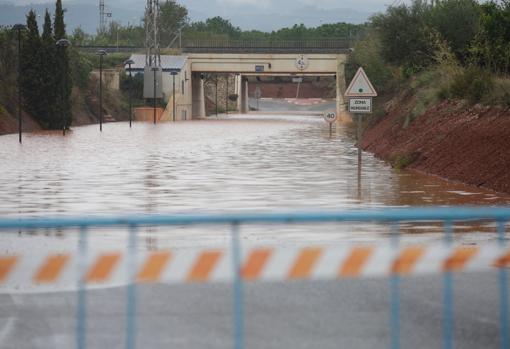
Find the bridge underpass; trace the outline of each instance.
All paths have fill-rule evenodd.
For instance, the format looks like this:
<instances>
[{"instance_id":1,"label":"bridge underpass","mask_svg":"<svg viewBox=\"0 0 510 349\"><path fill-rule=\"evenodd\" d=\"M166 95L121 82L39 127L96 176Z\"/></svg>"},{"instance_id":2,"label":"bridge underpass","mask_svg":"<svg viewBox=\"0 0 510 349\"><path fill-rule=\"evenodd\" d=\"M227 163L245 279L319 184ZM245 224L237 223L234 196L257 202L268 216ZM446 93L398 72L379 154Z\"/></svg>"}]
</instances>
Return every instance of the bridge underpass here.
<instances>
[{"instance_id":1,"label":"bridge underpass","mask_svg":"<svg viewBox=\"0 0 510 349\"><path fill-rule=\"evenodd\" d=\"M240 113L249 113L248 77L255 76L321 77L333 77L336 81L335 109L338 115L342 115L346 109L345 101L343 96L346 88L345 73L345 65L349 52L349 43L344 40L318 40L279 42L253 41L228 41L187 42L180 56L162 56L162 70L163 74L162 81L163 98L166 108L162 114L160 121L175 121L204 118L206 114L206 95L204 91L204 76L235 75L235 80L233 88L237 97L237 108ZM142 55L132 55L137 64L132 69L139 72L144 70ZM180 72L174 77L169 77L172 70ZM179 61L178 65L166 62Z\"/></svg>"},{"instance_id":2,"label":"bridge underpass","mask_svg":"<svg viewBox=\"0 0 510 349\"><path fill-rule=\"evenodd\" d=\"M345 79L345 64L347 57L347 53L335 54L329 53L325 54L317 53L310 54L268 53L192 53L188 57L192 78L192 116L198 118L205 117L205 100L203 74L235 74L235 90L238 94L238 109L243 113L249 113L248 76L280 76L303 77L329 76L336 78L336 111L339 115L345 112L345 102L343 96L346 84Z\"/></svg>"}]
</instances>

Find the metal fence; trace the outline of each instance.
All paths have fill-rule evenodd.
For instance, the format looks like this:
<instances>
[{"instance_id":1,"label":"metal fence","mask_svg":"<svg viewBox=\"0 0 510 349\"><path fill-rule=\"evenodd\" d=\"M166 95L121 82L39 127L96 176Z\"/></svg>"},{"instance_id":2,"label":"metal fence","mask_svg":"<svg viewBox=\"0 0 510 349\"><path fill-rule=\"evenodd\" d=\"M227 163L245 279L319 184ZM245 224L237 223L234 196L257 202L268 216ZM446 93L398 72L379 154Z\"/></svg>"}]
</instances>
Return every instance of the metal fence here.
<instances>
[{"instance_id":1,"label":"metal fence","mask_svg":"<svg viewBox=\"0 0 510 349\"><path fill-rule=\"evenodd\" d=\"M296 40L232 40L218 39L220 40L211 39L207 40L203 39L198 40L186 39L183 44L183 51L193 53L207 52L218 53L304 53L339 53L348 51L351 47L351 41L348 39L341 38L339 39Z\"/></svg>"},{"instance_id":2,"label":"metal fence","mask_svg":"<svg viewBox=\"0 0 510 349\"><path fill-rule=\"evenodd\" d=\"M352 45L356 41L345 38L339 38L337 39L297 40L240 40L218 39L184 39L182 43L182 47L173 47L181 50L185 53L348 53ZM136 46L116 45L78 45L77 48L83 52L94 53L101 49L109 53L143 53L145 48Z\"/></svg>"},{"instance_id":3,"label":"metal fence","mask_svg":"<svg viewBox=\"0 0 510 349\"><path fill-rule=\"evenodd\" d=\"M501 348L509 348L508 290L507 269L510 258L506 245L505 225L510 221L510 208L417 208L356 210L333 213L248 214L218 215L159 215L118 217L64 218L48 219L44 218L16 219L0 219L0 230L25 229L80 229L80 251L82 264L87 253L87 233L91 228L106 227L126 227L129 231L129 241L127 255L127 267L129 278L127 289L126 314L126 349L134 348L136 341L137 314L136 289L137 280L135 270L139 227L150 226L186 226L209 225L227 225L231 227L231 233L229 258L232 271L234 335L233 342L236 349L244 348L245 339L244 330L244 284L248 278L244 277L242 272L243 264L242 249L240 235L242 226L266 224L287 224L340 222L355 223L385 223L391 226L392 247L396 249L400 247L400 233L399 225L404 222L441 222L444 227L444 246L452 246L454 241L453 228L459 222L469 222L488 221L496 223L499 244L503 251L505 264L499 268L500 318L500 338ZM453 282L453 268L444 270L443 283L443 348L450 349L454 347L453 325L454 321ZM396 349L400 347L400 288L401 274L395 272L390 275L390 318L391 348ZM80 276L78 281L77 306L76 348L82 349L86 347L87 304L86 300L87 286L85 278ZM0 264L0 287L5 268Z\"/></svg>"}]
</instances>

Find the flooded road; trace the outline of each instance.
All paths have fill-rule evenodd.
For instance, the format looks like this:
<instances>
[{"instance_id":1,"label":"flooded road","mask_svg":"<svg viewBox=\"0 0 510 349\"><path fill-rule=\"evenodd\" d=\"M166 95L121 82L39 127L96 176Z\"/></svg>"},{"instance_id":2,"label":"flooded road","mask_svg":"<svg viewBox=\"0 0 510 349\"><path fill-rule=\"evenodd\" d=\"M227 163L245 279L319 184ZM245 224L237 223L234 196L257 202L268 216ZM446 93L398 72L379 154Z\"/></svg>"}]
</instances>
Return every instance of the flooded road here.
<instances>
[{"instance_id":1,"label":"flooded road","mask_svg":"<svg viewBox=\"0 0 510 349\"><path fill-rule=\"evenodd\" d=\"M0 136L0 158L3 162L0 177L0 217L103 215L165 213L262 212L336 210L376 207L391 207L433 205L493 205L510 203L509 197L407 171L396 171L387 164L365 153L361 175L358 179L357 156L351 129L338 125L332 135L323 119L317 116L254 115L234 116L219 119L156 125L136 122L131 130L126 123L107 123L102 134L96 125L75 128L65 139L59 132L24 135L24 143L20 146L15 135ZM300 243L342 241L356 242L373 241L387 236L388 226L369 224L364 226L324 225L317 229L295 226L243 228L243 238L255 243ZM188 228L161 231L155 228L144 230L145 248L150 249L224 244L228 241L229 228L211 228L206 231ZM428 239L440 239L442 227L412 225L408 233L424 233L419 236ZM42 245L69 246L69 240L49 241L45 236L29 235L33 242ZM16 250L25 246L17 234L10 237L4 235L2 246ZM119 246L118 235L103 231L102 244ZM469 226L464 230L470 232L492 231L493 227ZM484 239L473 233L468 239Z\"/></svg>"},{"instance_id":2,"label":"flooded road","mask_svg":"<svg viewBox=\"0 0 510 349\"><path fill-rule=\"evenodd\" d=\"M417 205L489 204L510 202L508 197L409 172L397 172L385 163L365 154L360 182L357 176L357 151L347 128L340 127L331 137L324 121L318 117L290 116L234 116L227 119L156 125L138 123L131 129L124 123L108 124L102 134L93 126L75 128L71 134L63 139L59 132L27 135L23 146L18 146L13 135L0 137L0 157L2 161L2 171L0 175L0 216L15 216L148 213L194 213L201 212L341 209Z\"/></svg>"}]
</instances>

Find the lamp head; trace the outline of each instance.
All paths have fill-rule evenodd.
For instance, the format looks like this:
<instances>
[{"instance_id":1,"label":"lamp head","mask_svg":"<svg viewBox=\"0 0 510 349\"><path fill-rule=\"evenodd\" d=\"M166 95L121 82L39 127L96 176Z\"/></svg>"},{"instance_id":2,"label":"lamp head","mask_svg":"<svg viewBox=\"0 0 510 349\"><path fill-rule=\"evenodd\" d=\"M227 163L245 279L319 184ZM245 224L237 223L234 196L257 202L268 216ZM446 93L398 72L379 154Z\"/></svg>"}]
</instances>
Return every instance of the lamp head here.
<instances>
[{"instance_id":1,"label":"lamp head","mask_svg":"<svg viewBox=\"0 0 510 349\"><path fill-rule=\"evenodd\" d=\"M71 44L71 42L69 40L65 39L61 39L57 41L56 44L59 47L65 47L63 48L70 46Z\"/></svg>"},{"instance_id":2,"label":"lamp head","mask_svg":"<svg viewBox=\"0 0 510 349\"><path fill-rule=\"evenodd\" d=\"M99 56L106 56L107 54L107 52L105 50L101 49L102 50L98 50L96 54Z\"/></svg>"},{"instance_id":3,"label":"lamp head","mask_svg":"<svg viewBox=\"0 0 510 349\"><path fill-rule=\"evenodd\" d=\"M16 24L11 28L14 30L18 31L22 31L26 29L26 26L23 24Z\"/></svg>"}]
</instances>

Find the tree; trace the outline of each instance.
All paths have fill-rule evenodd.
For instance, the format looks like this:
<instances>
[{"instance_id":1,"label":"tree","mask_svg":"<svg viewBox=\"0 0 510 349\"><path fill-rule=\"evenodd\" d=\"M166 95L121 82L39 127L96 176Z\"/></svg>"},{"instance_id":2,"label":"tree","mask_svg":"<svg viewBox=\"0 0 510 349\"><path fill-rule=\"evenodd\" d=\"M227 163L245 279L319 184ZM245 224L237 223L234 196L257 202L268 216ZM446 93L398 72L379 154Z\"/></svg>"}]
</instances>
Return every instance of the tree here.
<instances>
[{"instance_id":1,"label":"tree","mask_svg":"<svg viewBox=\"0 0 510 349\"><path fill-rule=\"evenodd\" d=\"M11 113L15 112L15 103L12 102L16 99L17 77L17 33L10 29L4 28L0 28L0 115L2 112L2 108L4 108Z\"/></svg>"},{"instance_id":2,"label":"tree","mask_svg":"<svg viewBox=\"0 0 510 349\"><path fill-rule=\"evenodd\" d=\"M91 39L89 34L86 33L81 27L77 27L73 32L71 39L73 45L83 45L90 44Z\"/></svg>"},{"instance_id":3,"label":"tree","mask_svg":"<svg viewBox=\"0 0 510 349\"><path fill-rule=\"evenodd\" d=\"M60 118L58 118L58 111L57 107L58 103L58 89L59 83L56 79L56 71L57 67L50 62L55 62L56 58L56 48L51 19L50 13L46 10L42 36L42 46L41 53L43 65L42 64L40 72L41 78L41 101L44 105L44 112L41 116L41 118L47 128L54 129L59 127L60 123Z\"/></svg>"},{"instance_id":4,"label":"tree","mask_svg":"<svg viewBox=\"0 0 510 349\"><path fill-rule=\"evenodd\" d=\"M183 28L188 22L188 10L183 6L179 4L174 0L168 0L159 7L161 11L159 20L161 45L165 47L171 44L175 37L179 34L179 30Z\"/></svg>"},{"instance_id":5,"label":"tree","mask_svg":"<svg viewBox=\"0 0 510 349\"><path fill-rule=\"evenodd\" d=\"M468 58L470 45L478 32L481 12L480 7L475 0L439 0L432 6L428 17L428 21L431 27L437 31L450 47L458 59L462 62L466 62Z\"/></svg>"},{"instance_id":6,"label":"tree","mask_svg":"<svg viewBox=\"0 0 510 349\"><path fill-rule=\"evenodd\" d=\"M480 29L476 37L475 41L471 50L477 64L483 67L488 68L497 73L510 74L510 1L502 1L499 3L491 1L480 6L482 13L480 23Z\"/></svg>"},{"instance_id":7,"label":"tree","mask_svg":"<svg viewBox=\"0 0 510 349\"><path fill-rule=\"evenodd\" d=\"M54 32L55 40L58 41L58 40L66 38L66 32L64 18L64 10L62 7L62 2L61 0L57 0L56 2L55 13L55 23Z\"/></svg>"},{"instance_id":8,"label":"tree","mask_svg":"<svg viewBox=\"0 0 510 349\"><path fill-rule=\"evenodd\" d=\"M41 75L42 63L41 54L41 40L35 13L32 9L27 16L27 30L24 39L22 51L22 67L21 84L23 92L23 101L24 109L39 121L43 121L45 112L44 108L44 104L41 100L40 92L43 90Z\"/></svg>"},{"instance_id":9,"label":"tree","mask_svg":"<svg viewBox=\"0 0 510 349\"><path fill-rule=\"evenodd\" d=\"M238 39L241 37L242 32L240 28L233 25L230 21L217 16L218 17L209 18L204 22L196 22L194 23L186 29L186 37L211 38Z\"/></svg>"},{"instance_id":10,"label":"tree","mask_svg":"<svg viewBox=\"0 0 510 349\"><path fill-rule=\"evenodd\" d=\"M58 114L63 113L68 125L72 124L71 99L71 95L73 83L71 77L71 73L69 67L69 56L68 49L58 48L55 61L56 63L56 71L55 77L59 87L58 90L60 94L60 103L58 103ZM57 0L55 9L54 32L54 38L56 41L66 38L66 34L64 16L64 11L61 0ZM64 127L61 123L58 128Z\"/></svg>"},{"instance_id":11,"label":"tree","mask_svg":"<svg viewBox=\"0 0 510 349\"><path fill-rule=\"evenodd\" d=\"M402 66L406 72L410 73L421 70L432 63L435 51L434 40L432 40L434 34L427 22L427 16L431 5L422 0L415 0L410 6L406 5L394 6L389 7L386 13L375 16L371 19L372 24L378 33L381 41L381 53L386 62L398 66Z\"/></svg>"}]
</instances>

